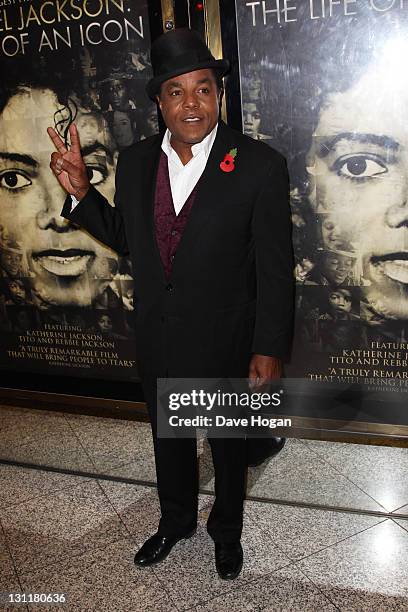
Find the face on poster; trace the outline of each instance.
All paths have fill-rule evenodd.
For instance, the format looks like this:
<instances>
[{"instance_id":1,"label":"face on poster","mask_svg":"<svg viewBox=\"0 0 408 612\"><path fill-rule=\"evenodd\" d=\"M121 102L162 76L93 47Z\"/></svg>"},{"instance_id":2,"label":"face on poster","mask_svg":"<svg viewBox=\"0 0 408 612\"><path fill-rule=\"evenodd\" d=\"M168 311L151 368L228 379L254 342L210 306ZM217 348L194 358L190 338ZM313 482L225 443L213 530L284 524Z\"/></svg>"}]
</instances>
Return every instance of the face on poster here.
<instances>
[{"instance_id":1,"label":"face on poster","mask_svg":"<svg viewBox=\"0 0 408 612\"><path fill-rule=\"evenodd\" d=\"M7 103L0 117L0 152L1 225L8 241L22 254L22 272L30 281L32 294L37 302L59 306L89 306L106 289L118 268L117 255L91 238L88 234L68 223L60 216L61 206L65 198L63 191L50 172L49 163L52 146L46 130L61 107L55 93L52 89L21 88ZM117 154L114 143L101 114L80 108L77 122L85 161L93 184L111 201L114 193L114 177ZM10 274L16 276L18 271L9 270Z\"/></svg>"},{"instance_id":2,"label":"face on poster","mask_svg":"<svg viewBox=\"0 0 408 612\"><path fill-rule=\"evenodd\" d=\"M405 74L390 70L390 64L400 66L399 58L404 57L408 45L390 40L385 43L383 59L368 67L364 75L347 91L330 94L320 112L308 158L308 166L310 177L310 201L317 214L329 213L339 235L343 235L358 256L364 299L385 319L408 320L408 208L407 204L408 172L408 133L406 115L408 96L408 81Z\"/></svg>"},{"instance_id":3,"label":"face on poster","mask_svg":"<svg viewBox=\"0 0 408 612\"><path fill-rule=\"evenodd\" d=\"M97 45L77 44L33 51L46 30L50 41L52 29L33 20L27 25L26 32L31 53L11 57L1 56L0 113L0 329L13 337L22 329L43 330L45 325L69 325L93 332L105 331L106 341L116 339L128 344L128 354L134 354L133 323L133 281L130 263L77 227L63 219L60 214L66 195L55 179L49 166L53 145L47 133L47 126L53 126L64 141L69 145L68 130L73 121L77 125L83 156L91 182L114 206L115 173L118 156L122 149L157 132L157 111L145 93L146 82L151 78L151 68L148 57L149 39L146 3L142 1L134 3L125 28L120 26L126 6L121 10L122 3L109 3L109 14L99 13L98 20L100 31L108 21L108 33L115 27L125 33L120 40L103 42ZM67 26L72 41L89 26L90 19L85 17ZM18 6L7 6L8 23L13 24L13 14L20 11ZM106 329L99 325L100 318L111 323ZM20 325L24 315L27 325ZM3 354L0 361L9 363Z\"/></svg>"},{"instance_id":4,"label":"face on poster","mask_svg":"<svg viewBox=\"0 0 408 612\"><path fill-rule=\"evenodd\" d=\"M367 0L345 10L344 6L316 12L316 3L292 3L295 8L286 19L270 10L266 14L237 1L244 131L254 138L253 128L247 118L249 108L256 103L263 132L270 134L268 142L287 157L291 179L291 197L296 263L295 274L298 286L297 321L300 328L304 319L317 319L307 341L316 347L322 345L321 320L331 320L334 326L337 320L350 321L350 335L343 334L339 346L370 346L372 341L391 340L402 344L408 340L408 128L407 120L408 80L404 64L408 49L408 19L396 4L372 3ZM353 299L347 299L347 309L334 307L334 297L329 297L328 291L342 291L353 290ZM346 296L336 298L338 305ZM298 346L304 341L298 336Z\"/></svg>"},{"instance_id":5,"label":"face on poster","mask_svg":"<svg viewBox=\"0 0 408 612\"><path fill-rule=\"evenodd\" d=\"M25 63L15 60L16 74L4 75L0 113L0 260L2 277L9 278L23 276L29 278L34 298L45 306L90 306L103 291L118 269L118 257L114 252L98 243L83 231L62 219L59 214L66 195L50 173L49 162L53 147L46 131L48 125L54 126L64 137L71 122L75 121L80 136L83 155L92 184L113 203L115 171L118 153L123 147L152 134L156 126L137 120L144 114L149 118L156 112L144 93L144 87L150 75L150 67L145 58L147 41L126 41L98 55L92 47L85 47L77 54L59 56L58 51ZM65 75L55 75L55 83L49 73L47 79L35 78L35 72L61 72L60 64L67 61ZM109 50L110 62L105 61Z\"/></svg>"}]
</instances>

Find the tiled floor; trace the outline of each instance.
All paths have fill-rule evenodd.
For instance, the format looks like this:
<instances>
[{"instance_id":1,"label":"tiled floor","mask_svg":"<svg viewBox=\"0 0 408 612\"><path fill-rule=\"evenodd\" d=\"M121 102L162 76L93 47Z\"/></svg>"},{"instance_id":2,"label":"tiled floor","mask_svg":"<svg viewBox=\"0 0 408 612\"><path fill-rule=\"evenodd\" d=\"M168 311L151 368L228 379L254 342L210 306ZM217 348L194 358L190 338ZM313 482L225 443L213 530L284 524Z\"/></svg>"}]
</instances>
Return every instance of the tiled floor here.
<instances>
[{"instance_id":1,"label":"tiled floor","mask_svg":"<svg viewBox=\"0 0 408 612\"><path fill-rule=\"evenodd\" d=\"M246 501L243 541L246 562L239 578L232 582L221 581L214 570L213 547L204 527L212 501L212 495L200 495L200 525L194 538L179 543L165 562L153 568L137 569L133 563L134 552L155 527L160 513L155 489L146 483L155 479L149 426L138 423L0 407L0 458L105 475L146 481L144 485L0 464L0 592L66 593L68 602L63 605L4 606L0 609L133 612L191 610L212 612L309 611L381 612L408 609L408 517L408 449L403 449L291 440L276 458L249 473L249 494L283 500L286 504ZM211 492L213 475L206 443L200 456L202 488ZM345 511L308 507L308 503L336 507Z\"/></svg>"}]
</instances>

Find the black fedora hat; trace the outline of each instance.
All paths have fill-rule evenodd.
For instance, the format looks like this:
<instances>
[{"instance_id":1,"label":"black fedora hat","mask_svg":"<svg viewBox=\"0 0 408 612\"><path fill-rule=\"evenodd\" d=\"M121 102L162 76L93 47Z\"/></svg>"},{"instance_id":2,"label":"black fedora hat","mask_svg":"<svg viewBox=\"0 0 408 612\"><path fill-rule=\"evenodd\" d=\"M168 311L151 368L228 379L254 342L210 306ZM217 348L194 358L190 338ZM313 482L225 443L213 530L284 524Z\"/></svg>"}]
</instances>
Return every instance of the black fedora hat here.
<instances>
[{"instance_id":1,"label":"black fedora hat","mask_svg":"<svg viewBox=\"0 0 408 612\"><path fill-rule=\"evenodd\" d=\"M148 95L153 101L160 90L161 84L170 78L199 69L211 68L217 71L221 77L227 73L230 67L229 60L216 60L198 32L185 28L179 28L163 34L155 40L151 48L151 60L154 77L147 83L146 90Z\"/></svg>"}]
</instances>

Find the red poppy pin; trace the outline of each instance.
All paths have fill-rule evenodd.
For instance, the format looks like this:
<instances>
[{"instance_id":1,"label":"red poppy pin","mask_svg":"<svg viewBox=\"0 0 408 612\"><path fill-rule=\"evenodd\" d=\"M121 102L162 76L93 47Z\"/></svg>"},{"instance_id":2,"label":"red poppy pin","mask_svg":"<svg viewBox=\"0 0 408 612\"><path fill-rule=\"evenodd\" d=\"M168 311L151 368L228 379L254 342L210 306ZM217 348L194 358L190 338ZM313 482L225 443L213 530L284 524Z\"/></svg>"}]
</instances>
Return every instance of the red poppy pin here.
<instances>
[{"instance_id":1,"label":"red poppy pin","mask_svg":"<svg viewBox=\"0 0 408 612\"><path fill-rule=\"evenodd\" d=\"M220 167L222 171L226 172L230 172L234 170L235 166L234 162L237 155L237 148L232 148L225 156L223 160L220 164Z\"/></svg>"}]
</instances>

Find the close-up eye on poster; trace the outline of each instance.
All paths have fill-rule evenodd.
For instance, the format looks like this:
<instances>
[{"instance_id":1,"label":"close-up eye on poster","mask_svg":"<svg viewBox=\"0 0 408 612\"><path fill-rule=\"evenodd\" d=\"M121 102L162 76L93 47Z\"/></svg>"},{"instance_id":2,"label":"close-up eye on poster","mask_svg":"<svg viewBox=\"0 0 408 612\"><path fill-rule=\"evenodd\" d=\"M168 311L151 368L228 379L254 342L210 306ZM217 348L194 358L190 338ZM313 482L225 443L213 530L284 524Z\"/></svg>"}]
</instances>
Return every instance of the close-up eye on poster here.
<instances>
[{"instance_id":1,"label":"close-up eye on poster","mask_svg":"<svg viewBox=\"0 0 408 612\"><path fill-rule=\"evenodd\" d=\"M243 127L245 133L278 149L286 156L291 182L290 195L295 262L296 296L295 338L289 375L314 381L344 385L359 389L363 405L375 404L377 413L395 412L394 417L402 423L408 421L405 409L408 388L408 269L407 144L406 113L408 86L405 64L408 48L408 14L402 2L381 0L327 2L311 0L306 2L236 2Z\"/></svg>"}]
</instances>

